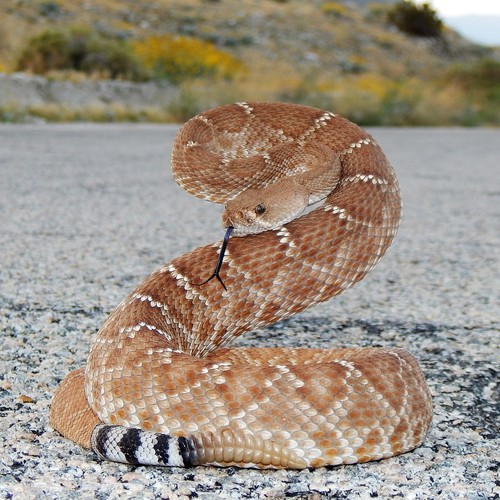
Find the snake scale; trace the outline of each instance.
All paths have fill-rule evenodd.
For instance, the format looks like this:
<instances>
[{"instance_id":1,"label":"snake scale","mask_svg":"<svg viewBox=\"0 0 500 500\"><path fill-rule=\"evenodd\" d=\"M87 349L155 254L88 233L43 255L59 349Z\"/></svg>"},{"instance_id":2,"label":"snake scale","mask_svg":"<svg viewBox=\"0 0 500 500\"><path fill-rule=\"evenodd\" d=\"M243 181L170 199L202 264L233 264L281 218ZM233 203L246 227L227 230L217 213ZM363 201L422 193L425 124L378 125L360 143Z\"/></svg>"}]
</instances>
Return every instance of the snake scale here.
<instances>
[{"instance_id":1,"label":"snake scale","mask_svg":"<svg viewBox=\"0 0 500 500\"><path fill-rule=\"evenodd\" d=\"M400 221L401 201L397 178L380 147L366 131L334 113L301 105L259 102L227 105L203 112L185 123L175 138L172 156L173 177L188 193L224 205L223 224L228 230L225 241L198 248L159 268L123 300L98 331L85 367L69 373L57 391L52 402L50 422L62 435L83 446L92 448L100 457L125 463L175 466L208 465L271 468L304 468L378 460L419 447L431 422L432 405L429 391L416 359L403 349L226 348L230 341L245 332L291 316L343 292L366 275L383 256L395 236ZM306 206L323 200L304 214Z\"/></svg>"}]
</instances>

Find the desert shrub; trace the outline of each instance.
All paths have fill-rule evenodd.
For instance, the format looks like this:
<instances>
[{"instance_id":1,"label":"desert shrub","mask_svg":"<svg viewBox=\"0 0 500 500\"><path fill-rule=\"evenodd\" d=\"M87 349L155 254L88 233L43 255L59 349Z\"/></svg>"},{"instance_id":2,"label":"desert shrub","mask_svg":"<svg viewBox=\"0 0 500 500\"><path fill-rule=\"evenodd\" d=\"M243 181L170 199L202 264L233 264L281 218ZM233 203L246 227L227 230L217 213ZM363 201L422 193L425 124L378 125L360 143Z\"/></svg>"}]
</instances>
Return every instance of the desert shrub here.
<instances>
[{"instance_id":1,"label":"desert shrub","mask_svg":"<svg viewBox=\"0 0 500 500\"><path fill-rule=\"evenodd\" d=\"M397 46L398 42L398 37L395 33L385 32L379 32L374 35L374 41L381 47L387 49L391 49Z\"/></svg>"},{"instance_id":2,"label":"desert shrub","mask_svg":"<svg viewBox=\"0 0 500 500\"><path fill-rule=\"evenodd\" d=\"M242 35L234 34L223 34L219 32L215 33L203 34L203 41L211 43L215 45L227 47L248 46L254 44L254 39L252 35L248 34L240 34Z\"/></svg>"},{"instance_id":3,"label":"desert shrub","mask_svg":"<svg viewBox=\"0 0 500 500\"><path fill-rule=\"evenodd\" d=\"M127 43L111 39L99 37L91 37L85 45L81 53L80 66L78 69L86 73L90 73L95 72L107 74L112 78L122 78L134 80L138 80L142 79L142 72Z\"/></svg>"},{"instance_id":4,"label":"desert shrub","mask_svg":"<svg viewBox=\"0 0 500 500\"><path fill-rule=\"evenodd\" d=\"M244 69L243 63L228 53L217 48L214 44L191 37L183 36L176 37L168 35L152 36L133 43L134 52L143 65L155 78L166 79L174 83L179 83L185 80L201 77L232 79L235 75Z\"/></svg>"},{"instance_id":5,"label":"desert shrub","mask_svg":"<svg viewBox=\"0 0 500 500\"><path fill-rule=\"evenodd\" d=\"M427 2L420 5L415 4L414 2L405 0L397 3L388 11L388 21L395 26L401 31L413 36L428 37L439 37L443 29L443 23L435 11Z\"/></svg>"},{"instance_id":6,"label":"desert shrub","mask_svg":"<svg viewBox=\"0 0 500 500\"><path fill-rule=\"evenodd\" d=\"M200 95L192 90L191 88L181 85L181 86L178 98L168 105L166 109L168 113L171 122L182 123L186 121L203 110L204 106L201 102Z\"/></svg>"},{"instance_id":7,"label":"desert shrub","mask_svg":"<svg viewBox=\"0 0 500 500\"><path fill-rule=\"evenodd\" d=\"M60 5L57 1L50 0L42 2L39 6L39 11L40 15L45 17L56 18L61 14L62 10Z\"/></svg>"},{"instance_id":8,"label":"desert shrub","mask_svg":"<svg viewBox=\"0 0 500 500\"><path fill-rule=\"evenodd\" d=\"M357 54L346 57L348 58L343 59L339 62L339 66L344 73L352 73L354 74L361 73L365 70L367 59L363 56Z\"/></svg>"},{"instance_id":9,"label":"desert shrub","mask_svg":"<svg viewBox=\"0 0 500 500\"><path fill-rule=\"evenodd\" d=\"M321 5L321 9L324 14L330 15L334 17L341 17L347 13L348 9L346 6L338 2L333 2L325 2Z\"/></svg>"},{"instance_id":10,"label":"desert shrub","mask_svg":"<svg viewBox=\"0 0 500 500\"><path fill-rule=\"evenodd\" d=\"M53 70L72 70L81 71L89 74L96 73L109 78L122 78L136 80L143 78L141 69L137 61L131 52L126 42L105 37L89 29L83 28L75 28L68 30L49 29L31 38L22 52L18 60L17 69L43 74Z\"/></svg>"},{"instance_id":11,"label":"desert shrub","mask_svg":"<svg viewBox=\"0 0 500 500\"><path fill-rule=\"evenodd\" d=\"M500 62L489 58L485 58L473 63L457 65L448 71L446 79L459 85L468 90L494 90L500 88Z\"/></svg>"},{"instance_id":12,"label":"desert shrub","mask_svg":"<svg viewBox=\"0 0 500 500\"><path fill-rule=\"evenodd\" d=\"M425 120L432 122L433 116L422 116L418 107L424 97L424 91L416 80L406 80L396 81L378 74L368 73L360 76L353 75L336 82L333 94L335 103L334 111L347 117L360 125L371 126L381 126L421 125L428 124Z\"/></svg>"},{"instance_id":13,"label":"desert shrub","mask_svg":"<svg viewBox=\"0 0 500 500\"><path fill-rule=\"evenodd\" d=\"M390 5L385 3L375 2L369 2L366 9L365 14L366 19L370 21L378 20L382 20L386 18L389 8L390 10Z\"/></svg>"},{"instance_id":14,"label":"desert shrub","mask_svg":"<svg viewBox=\"0 0 500 500\"><path fill-rule=\"evenodd\" d=\"M28 70L39 74L44 73L50 70L59 70L71 67L71 56L68 44L68 38L66 34L61 31L53 30L47 30L41 34L30 39L26 47L22 52L17 64L17 69L22 70Z\"/></svg>"},{"instance_id":15,"label":"desert shrub","mask_svg":"<svg viewBox=\"0 0 500 500\"><path fill-rule=\"evenodd\" d=\"M472 63L466 63L455 66L448 71L444 78L444 83L448 86L454 87L460 89L463 93L462 101L469 105L468 112L461 115L459 123L466 125L472 125L489 124L497 126L500 125L500 62L490 58L486 58Z\"/></svg>"}]
</instances>

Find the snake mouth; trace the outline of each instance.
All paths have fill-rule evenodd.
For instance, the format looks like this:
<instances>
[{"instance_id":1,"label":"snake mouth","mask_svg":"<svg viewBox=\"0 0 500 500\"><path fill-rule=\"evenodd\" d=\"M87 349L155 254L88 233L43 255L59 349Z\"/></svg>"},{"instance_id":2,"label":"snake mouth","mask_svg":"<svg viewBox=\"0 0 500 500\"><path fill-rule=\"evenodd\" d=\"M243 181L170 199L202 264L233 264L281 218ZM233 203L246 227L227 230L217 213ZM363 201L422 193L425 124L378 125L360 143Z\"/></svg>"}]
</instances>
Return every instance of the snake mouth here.
<instances>
[{"instance_id":1,"label":"snake mouth","mask_svg":"<svg viewBox=\"0 0 500 500\"><path fill-rule=\"evenodd\" d=\"M252 228L248 228L244 226L239 227L227 226L226 229L229 230L229 228L232 228L232 236L237 237L241 237L254 234L257 234L263 231L253 231Z\"/></svg>"},{"instance_id":2,"label":"snake mouth","mask_svg":"<svg viewBox=\"0 0 500 500\"><path fill-rule=\"evenodd\" d=\"M236 237L240 236L244 236L252 233L251 228L244 225L234 220L231 216L224 212L222 218L222 224L226 232L223 240L228 240L231 235Z\"/></svg>"}]
</instances>

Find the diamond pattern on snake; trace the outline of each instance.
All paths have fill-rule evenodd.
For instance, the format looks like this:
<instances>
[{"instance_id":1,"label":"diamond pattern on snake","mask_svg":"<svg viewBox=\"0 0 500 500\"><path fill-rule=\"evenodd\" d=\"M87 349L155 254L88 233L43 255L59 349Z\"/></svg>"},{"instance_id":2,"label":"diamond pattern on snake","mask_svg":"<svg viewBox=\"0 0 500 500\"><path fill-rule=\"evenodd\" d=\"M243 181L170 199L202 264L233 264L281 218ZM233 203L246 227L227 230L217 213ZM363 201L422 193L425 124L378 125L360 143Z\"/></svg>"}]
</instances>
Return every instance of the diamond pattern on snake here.
<instances>
[{"instance_id":1,"label":"diamond pattern on snake","mask_svg":"<svg viewBox=\"0 0 500 500\"><path fill-rule=\"evenodd\" d=\"M188 121L175 137L171 161L174 179L191 195L225 205L222 222L227 234L222 241L204 246L172 260L138 285L111 314L94 339L86 366L68 374L54 396L50 416L51 425L64 436L82 446L92 448L99 457L125 463L188 467L202 465L268 468L308 468L376 460L410 451L422 443L432 418L431 396L416 359L403 349L363 348L334 349L288 348L227 348L232 339L260 326L269 325L337 296L363 278L380 260L395 237L400 220L401 200L396 174L379 146L365 130L332 112L294 104L249 102L222 106L204 112ZM311 210L307 206L322 203Z\"/></svg>"}]
</instances>

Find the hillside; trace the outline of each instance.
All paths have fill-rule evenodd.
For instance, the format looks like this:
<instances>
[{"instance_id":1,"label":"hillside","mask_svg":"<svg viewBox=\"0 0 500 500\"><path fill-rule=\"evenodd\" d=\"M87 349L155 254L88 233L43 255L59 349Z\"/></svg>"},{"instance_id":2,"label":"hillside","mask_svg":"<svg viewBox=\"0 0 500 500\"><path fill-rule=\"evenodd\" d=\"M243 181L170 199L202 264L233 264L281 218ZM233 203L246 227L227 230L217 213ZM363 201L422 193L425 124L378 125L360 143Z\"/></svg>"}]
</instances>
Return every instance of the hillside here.
<instances>
[{"instance_id":1,"label":"hillside","mask_svg":"<svg viewBox=\"0 0 500 500\"><path fill-rule=\"evenodd\" d=\"M443 108L445 117L436 117L436 122L449 120L446 110L462 90L450 87L449 71L457 64L474 64L486 56L493 56L493 50L469 42L447 28L441 38L412 37L400 32L387 21L387 3L349 3L300 0L74 0L24 0L0 6L0 67L7 71L14 71L21 51L30 37L49 28L90 27L95 31L124 43L166 33L200 39L231 55L242 63L243 71L237 71L229 78L195 78L180 82L182 94L195 101L194 108L240 99L262 99L289 100L334 108L366 123L376 122L384 100L402 101L405 106L422 107L413 120L425 122L426 109ZM404 117L393 116L388 123L411 121ZM52 78L75 78L75 75L53 74ZM356 101L361 110L356 117Z\"/></svg>"}]
</instances>

